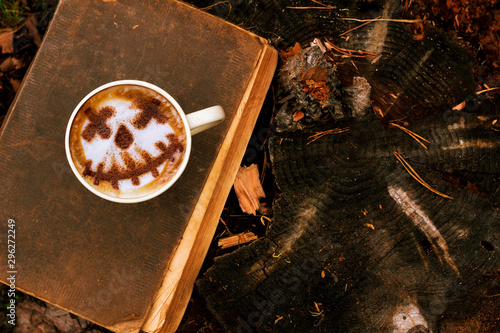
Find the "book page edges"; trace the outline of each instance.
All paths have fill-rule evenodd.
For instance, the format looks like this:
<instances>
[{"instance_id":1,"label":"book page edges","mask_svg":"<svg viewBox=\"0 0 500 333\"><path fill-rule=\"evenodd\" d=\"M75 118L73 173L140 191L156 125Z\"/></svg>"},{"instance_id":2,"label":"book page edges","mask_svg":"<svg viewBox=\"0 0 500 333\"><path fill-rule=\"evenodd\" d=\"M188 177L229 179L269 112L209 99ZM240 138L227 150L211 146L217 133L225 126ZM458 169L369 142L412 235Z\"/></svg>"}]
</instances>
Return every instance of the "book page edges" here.
<instances>
[{"instance_id":1,"label":"book page edges","mask_svg":"<svg viewBox=\"0 0 500 333\"><path fill-rule=\"evenodd\" d=\"M157 293L142 330L146 332L157 332L161 328L161 332L174 332L180 323L190 297L196 277L201 267L218 224L218 220L232 186L241 161L269 87L277 64L277 51L268 45L267 41L259 37L264 46L247 88L215 162L205 184L203 191L177 249L165 274L162 285Z\"/></svg>"}]
</instances>

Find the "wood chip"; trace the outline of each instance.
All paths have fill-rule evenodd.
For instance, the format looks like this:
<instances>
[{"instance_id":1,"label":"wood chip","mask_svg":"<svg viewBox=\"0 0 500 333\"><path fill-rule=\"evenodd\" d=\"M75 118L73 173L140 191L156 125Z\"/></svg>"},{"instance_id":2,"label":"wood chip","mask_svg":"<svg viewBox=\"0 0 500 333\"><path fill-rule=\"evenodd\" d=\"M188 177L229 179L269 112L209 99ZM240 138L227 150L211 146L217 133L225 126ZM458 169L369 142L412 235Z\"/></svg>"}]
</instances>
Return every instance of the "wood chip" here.
<instances>
[{"instance_id":1,"label":"wood chip","mask_svg":"<svg viewBox=\"0 0 500 333\"><path fill-rule=\"evenodd\" d=\"M380 61L380 59L382 56L382 54L379 55L372 60L371 63L371 64L375 64L379 59Z\"/></svg>"},{"instance_id":2,"label":"wood chip","mask_svg":"<svg viewBox=\"0 0 500 333\"><path fill-rule=\"evenodd\" d=\"M373 224L367 223L365 223L364 226L370 228L370 229L375 230L375 226L374 228Z\"/></svg>"},{"instance_id":3,"label":"wood chip","mask_svg":"<svg viewBox=\"0 0 500 333\"><path fill-rule=\"evenodd\" d=\"M240 206L243 212L255 215L256 211L260 208L260 198L264 198L265 194L259 179L259 172L256 164L253 164L247 167L241 167L236 176L234 184L234 189L239 201Z\"/></svg>"},{"instance_id":4,"label":"wood chip","mask_svg":"<svg viewBox=\"0 0 500 333\"><path fill-rule=\"evenodd\" d=\"M324 53L328 52L325 46L319 38L315 38L310 44L310 46L318 46L321 50Z\"/></svg>"},{"instance_id":5,"label":"wood chip","mask_svg":"<svg viewBox=\"0 0 500 333\"><path fill-rule=\"evenodd\" d=\"M453 106L453 110L455 110L459 111L465 108L466 103L464 100L463 102L459 104L454 107Z\"/></svg>"},{"instance_id":6,"label":"wood chip","mask_svg":"<svg viewBox=\"0 0 500 333\"><path fill-rule=\"evenodd\" d=\"M304 113L300 111L296 111L293 116L293 120L296 121L297 121L303 118L304 117Z\"/></svg>"}]
</instances>

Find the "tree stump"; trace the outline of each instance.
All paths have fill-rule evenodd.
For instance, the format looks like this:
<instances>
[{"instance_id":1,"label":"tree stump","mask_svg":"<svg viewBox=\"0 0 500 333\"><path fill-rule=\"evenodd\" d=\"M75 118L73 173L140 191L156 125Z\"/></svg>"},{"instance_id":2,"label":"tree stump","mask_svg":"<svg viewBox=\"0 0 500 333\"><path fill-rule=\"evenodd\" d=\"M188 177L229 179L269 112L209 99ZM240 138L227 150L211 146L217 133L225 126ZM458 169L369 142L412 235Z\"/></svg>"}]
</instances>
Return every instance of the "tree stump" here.
<instances>
[{"instance_id":1,"label":"tree stump","mask_svg":"<svg viewBox=\"0 0 500 333\"><path fill-rule=\"evenodd\" d=\"M318 36L346 50L362 50L376 54L376 57L347 57L345 62L337 62L337 74L343 84L351 82L354 76L362 76L371 85L373 114L353 116L348 111L343 119L322 119L306 129L293 131L285 129L271 139L269 147L273 171L282 194L274 206L275 218L266 237L228 255L220 257L197 284L209 307L229 332L451 332L476 328L484 333L500 330L500 323L490 318L498 318L500 308L491 308L499 292L500 258L498 252L500 244L500 112L498 104L474 96L462 110L451 110L475 90L469 55L448 36L430 27L423 39L415 39L402 22L376 21L356 30L347 41L338 36L349 28L340 17L373 18L379 15L386 19L398 17L399 1L365 1L324 3L337 6L337 10L284 10L275 1L264 1L234 2L228 19L243 26L251 26L259 33L270 38L281 37L277 44L292 46L295 42L308 43ZM465 315L482 306L489 309L488 321L483 317L474 324ZM294 1L290 6L313 6L309 1ZM346 107L341 93L339 107ZM341 11L348 7L348 15Z\"/></svg>"}]
</instances>

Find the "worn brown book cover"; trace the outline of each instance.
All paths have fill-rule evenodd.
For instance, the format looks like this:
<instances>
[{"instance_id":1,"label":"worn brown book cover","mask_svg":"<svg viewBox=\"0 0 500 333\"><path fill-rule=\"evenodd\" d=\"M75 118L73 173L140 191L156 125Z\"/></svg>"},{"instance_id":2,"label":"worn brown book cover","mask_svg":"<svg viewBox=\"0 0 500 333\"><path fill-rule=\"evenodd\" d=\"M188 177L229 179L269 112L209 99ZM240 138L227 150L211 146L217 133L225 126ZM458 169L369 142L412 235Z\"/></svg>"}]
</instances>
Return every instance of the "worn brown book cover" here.
<instances>
[{"instance_id":1,"label":"worn brown book cover","mask_svg":"<svg viewBox=\"0 0 500 333\"><path fill-rule=\"evenodd\" d=\"M205 256L275 69L277 54L263 39L202 11L177 1L89 1L61 0L41 47L3 124L0 133L0 214L2 230L1 247L7 248L9 227L15 231L13 262L0 261L1 281L10 285L9 277L14 274L16 288L115 331L131 332L160 330L166 332L174 331L182 318L195 279ZM87 93L104 83L123 79L135 79L150 82L162 88L175 98L187 114L217 104L225 108L225 122L193 137L192 153L186 170L174 186L160 196L145 202L130 204L115 203L99 198L83 187L72 173L65 156L64 136L67 123L74 108Z\"/></svg>"}]
</instances>

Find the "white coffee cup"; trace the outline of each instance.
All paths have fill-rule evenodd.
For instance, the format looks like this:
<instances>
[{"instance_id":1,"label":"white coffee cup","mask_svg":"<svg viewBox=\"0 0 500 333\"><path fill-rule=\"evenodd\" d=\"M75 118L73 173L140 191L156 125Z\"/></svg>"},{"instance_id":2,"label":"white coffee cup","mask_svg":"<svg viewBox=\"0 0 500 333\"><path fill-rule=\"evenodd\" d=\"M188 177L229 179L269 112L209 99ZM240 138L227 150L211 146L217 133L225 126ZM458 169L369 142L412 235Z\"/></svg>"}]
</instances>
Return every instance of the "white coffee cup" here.
<instances>
[{"instance_id":1,"label":"white coffee cup","mask_svg":"<svg viewBox=\"0 0 500 333\"><path fill-rule=\"evenodd\" d=\"M215 125L223 120L225 116L224 112L221 106L214 106L195 112L186 115L176 100L164 90L150 83L136 80L122 80L108 83L101 86L90 92L75 108L69 120L66 131L65 142L65 148L68 161L72 170L79 181L89 190L96 195L107 200L120 203L135 203L145 201L153 198L164 192L174 184L179 178L183 172L188 162L192 144L191 136L201 132ZM153 190L146 190L136 196L121 196L102 192L97 187L92 185L88 176L82 174L82 166L77 167L73 158L70 146L70 136L75 118L80 110L89 99L98 93L104 90L116 86L137 86L147 88L159 94L174 107L185 130L185 136L182 159L174 172L170 175L168 180Z\"/></svg>"}]
</instances>

